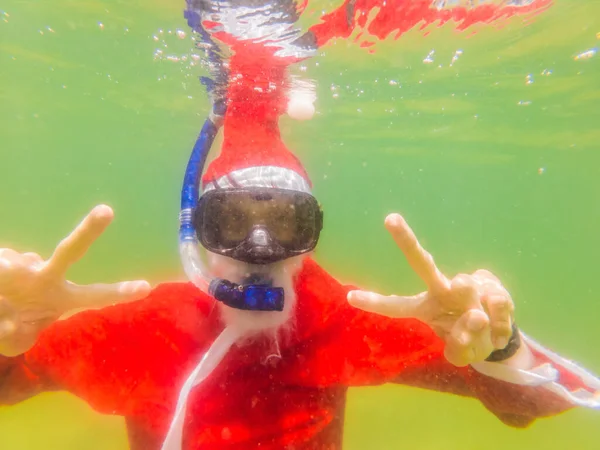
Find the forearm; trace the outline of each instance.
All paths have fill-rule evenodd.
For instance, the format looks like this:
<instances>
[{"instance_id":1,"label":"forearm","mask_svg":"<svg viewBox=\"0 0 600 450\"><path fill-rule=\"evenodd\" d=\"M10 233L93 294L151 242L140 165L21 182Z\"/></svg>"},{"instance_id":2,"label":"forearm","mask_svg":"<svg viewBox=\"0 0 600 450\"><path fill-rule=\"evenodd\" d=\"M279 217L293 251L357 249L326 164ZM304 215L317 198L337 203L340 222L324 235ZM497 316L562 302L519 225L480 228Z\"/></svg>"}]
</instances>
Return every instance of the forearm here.
<instances>
[{"instance_id":1,"label":"forearm","mask_svg":"<svg viewBox=\"0 0 600 450\"><path fill-rule=\"evenodd\" d=\"M504 364L512 368L526 370L533 368L535 364L535 358L533 354L529 348L526 343L522 343L514 355L503 361L499 362L500 364ZM522 337L521 340L523 342Z\"/></svg>"},{"instance_id":2,"label":"forearm","mask_svg":"<svg viewBox=\"0 0 600 450\"><path fill-rule=\"evenodd\" d=\"M537 343L520 331L521 341L520 349L511 357L501 362L482 362L472 364L472 368L480 374L493 380L517 387L525 388L528 396L538 400L538 414L543 415L553 414L577 406L600 409L600 379L574 363L558 355ZM551 407L543 406L551 400Z\"/></svg>"},{"instance_id":3,"label":"forearm","mask_svg":"<svg viewBox=\"0 0 600 450\"><path fill-rule=\"evenodd\" d=\"M12 405L25 400L45 390L51 389L51 387L27 365L25 355L18 355L20 356L10 357L0 356L0 405Z\"/></svg>"}]
</instances>

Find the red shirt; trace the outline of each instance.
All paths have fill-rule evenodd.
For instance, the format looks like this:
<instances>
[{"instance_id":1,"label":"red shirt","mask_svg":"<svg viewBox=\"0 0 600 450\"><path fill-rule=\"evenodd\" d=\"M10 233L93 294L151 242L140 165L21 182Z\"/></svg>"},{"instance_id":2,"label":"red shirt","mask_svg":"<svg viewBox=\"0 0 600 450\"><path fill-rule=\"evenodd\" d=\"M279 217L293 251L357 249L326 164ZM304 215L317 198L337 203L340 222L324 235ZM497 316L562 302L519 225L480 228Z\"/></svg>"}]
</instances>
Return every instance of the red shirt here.
<instances>
[{"instance_id":1,"label":"red shirt","mask_svg":"<svg viewBox=\"0 0 600 450\"><path fill-rule=\"evenodd\" d=\"M376 385L391 382L418 386L477 398L504 422L514 426L526 426L536 417L555 414L570 406L543 388L529 388L487 378L470 368L457 368L444 361L442 342L429 327L416 320L395 320L361 311L350 306L346 300L347 290L309 258L295 282L298 296L297 312L289 332L279 340L280 357L276 356L272 338L259 338L234 346L212 375L192 391L188 401L183 449L341 449L346 391L349 386ZM67 390L87 401L98 412L125 416L132 450L159 449L172 418L180 387L223 327L214 300L187 283L160 284L145 300L80 313L64 321L59 321L43 332L34 348L18 358L0 358L0 402L5 404L17 402L45 390Z\"/></svg>"}]
</instances>

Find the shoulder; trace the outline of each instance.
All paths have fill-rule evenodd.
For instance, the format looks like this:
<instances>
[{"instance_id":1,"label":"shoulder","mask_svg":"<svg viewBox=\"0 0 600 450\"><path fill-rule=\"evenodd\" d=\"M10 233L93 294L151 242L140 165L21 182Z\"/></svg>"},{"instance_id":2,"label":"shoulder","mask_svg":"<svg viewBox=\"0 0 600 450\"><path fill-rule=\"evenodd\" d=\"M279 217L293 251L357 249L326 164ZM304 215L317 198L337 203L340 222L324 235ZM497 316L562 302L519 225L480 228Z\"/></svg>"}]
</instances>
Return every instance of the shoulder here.
<instances>
[{"instance_id":1,"label":"shoulder","mask_svg":"<svg viewBox=\"0 0 600 450\"><path fill-rule=\"evenodd\" d=\"M295 281L295 288L298 298L297 318L300 323L304 322L317 326L321 326L332 321L337 321L351 310L346 298L347 294L353 287L344 285L329 273L313 259L309 257L305 259L302 269L298 274Z\"/></svg>"},{"instance_id":2,"label":"shoulder","mask_svg":"<svg viewBox=\"0 0 600 450\"><path fill-rule=\"evenodd\" d=\"M171 344L202 340L211 329L217 327L219 320L217 312L213 307L213 300L190 283L164 283L156 286L146 298L134 302L114 305L100 309L81 311L67 318L56 322L41 333L37 343L32 350L32 354L56 355L64 352L71 353L73 350L95 352L100 349L107 350L113 348L135 347L143 343L145 348L152 344Z\"/></svg>"},{"instance_id":3,"label":"shoulder","mask_svg":"<svg viewBox=\"0 0 600 450\"><path fill-rule=\"evenodd\" d=\"M118 316L137 321L140 320L138 314L144 315L144 319L177 320L182 325L189 322L209 317L214 310L214 300L191 283L174 282L172 283L162 283L156 286L146 298L129 304L117 305L103 312L108 316Z\"/></svg>"},{"instance_id":4,"label":"shoulder","mask_svg":"<svg viewBox=\"0 0 600 450\"><path fill-rule=\"evenodd\" d=\"M331 294L341 294L348 291L350 287L344 285L328 272L311 257L307 257L303 262L302 268L296 277L295 283L297 292L301 292L314 295L318 293L327 292Z\"/></svg>"},{"instance_id":5,"label":"shoulder","mask_svg":"<svg viewBox=\"0 0 600 450\"><path fill-rule=\"evenodd\" d=\"M162 283L153 288L149 295L145 298L134 302L119 304L96 310L83 311L72 316L64 321L66 327L71 326L84 326L96 323L101 323L107 326L125 326L129 329L134 328L139 325L146 327L158 326L164 322L169 323L177 322L180 328L186 328L186 324L193 325L205 319L211 315L213 304L213 300L207 295L202 292L191 283L173 282L175 283Z\"/></svg>"},{"instance_id":6,"label":"shoulder","mask_svg":"<svg viewBox=\"0 0 600 450\"><path fill-rule=\"evenodd\" d=\"M165 283L155 287L145 299L95 310L82 311L47 328L40 336L37 343L25 356L27 364L32 370L52 380L56 385L81 397L97 409L104 412L117 411L121 414L129 414L128 408L148 395L153 396L174 383L182 367L199 354L221 329L220 320L210 298L188 283Z\"/></svg>"}]
</instances>

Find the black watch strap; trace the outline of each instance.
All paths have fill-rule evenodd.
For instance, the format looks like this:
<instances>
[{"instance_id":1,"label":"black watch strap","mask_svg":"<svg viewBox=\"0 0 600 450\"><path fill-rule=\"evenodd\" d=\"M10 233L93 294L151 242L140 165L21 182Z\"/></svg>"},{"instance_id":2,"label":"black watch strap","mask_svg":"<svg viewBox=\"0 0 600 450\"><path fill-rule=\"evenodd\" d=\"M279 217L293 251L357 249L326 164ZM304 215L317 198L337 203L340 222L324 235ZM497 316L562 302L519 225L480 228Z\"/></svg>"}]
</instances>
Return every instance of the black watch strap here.
<instances>
[{"instance_id":1,"label":"black watch strap","mask_svg":"<svg viewBox=\"0 0 600 450\"><path fill-rule=\"evenodd\" d=\"M498 362L503 361L510 358L515 355L521 346L521 339L520 334L515 322L513 320L512 329L512 334L506 347L502 349L494 350L486 359L486 361L491 362Z\"/></svg>"}]
</instances>

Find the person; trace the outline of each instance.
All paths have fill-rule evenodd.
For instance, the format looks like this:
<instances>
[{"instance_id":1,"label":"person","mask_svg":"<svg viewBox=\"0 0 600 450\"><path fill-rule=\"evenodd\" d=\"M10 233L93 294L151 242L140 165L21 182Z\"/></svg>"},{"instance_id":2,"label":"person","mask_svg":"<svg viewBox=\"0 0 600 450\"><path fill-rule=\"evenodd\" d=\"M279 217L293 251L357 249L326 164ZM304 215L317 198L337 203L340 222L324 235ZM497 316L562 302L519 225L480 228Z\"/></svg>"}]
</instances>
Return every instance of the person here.
<instances>
[{"instance_id":1,"label":"person","mask_svg":"<svg viewBox=\"0 0 600 450\"><path fill-rule=\"evenodd\" d=\"M152 288L144 280L105 285L79 286L65 279L66 270L80 259L111 222L114 213L108 206L96 206L46 261L37 254L0 250L0 354L0 404L13 404L46 390L68 390L86 401L99 412L125 416L131 449L326 449L341 448L346 391L349 387L395 383L421 387L478 399L505 424L523 428L537 418L557 414L576 406L600 408L600 379L535 342L515 326L513 301L499 279L485 269L448 278L438 268L404 219L396 213L386 218L385 227L428 289L417 296L384 296L341 284L311 258L324 222L323 212L311 192L311 182L299 159L283 144L277 121L291 106L286 69L306 48L304 40L290 39L268 46L260 40L240 40L227 18L239 13L222 4L207 11L205 2L190 1L186 16L194 28L202 25L209 35L235 48L220 78L226 80L223 97L212 85L215 106L192 152L184 180L180 221L180 253L190 283L164 283ZM206 156L222 121L224 138L219 156L210 163L199 182ZM65 314L84 307L96 307L59 320Z\"/></svg>"}]
</instances>

